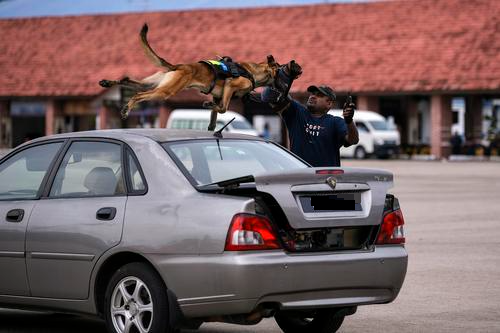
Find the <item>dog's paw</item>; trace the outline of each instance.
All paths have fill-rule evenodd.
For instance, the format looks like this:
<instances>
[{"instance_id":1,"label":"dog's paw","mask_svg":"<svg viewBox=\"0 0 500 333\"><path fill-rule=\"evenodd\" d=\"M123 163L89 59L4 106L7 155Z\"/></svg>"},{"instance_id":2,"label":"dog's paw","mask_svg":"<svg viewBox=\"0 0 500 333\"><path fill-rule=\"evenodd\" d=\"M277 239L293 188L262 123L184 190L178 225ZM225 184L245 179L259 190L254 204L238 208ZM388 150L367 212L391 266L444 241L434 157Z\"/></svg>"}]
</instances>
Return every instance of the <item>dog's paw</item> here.
<instances>
[{"instance_id":1,"label":"dog's paw","mask_svg":"<svg viewBox=\"0 0 500 333\"><path fill-rule=\"evenodd\" d=\"M215 105L216 104L212 101L204 101L202 105L202 107L208 109L212 109Z\"/></svg>"},{"instance_id":2,"label":"dog's paw","mask_svg":"<svg viewBox=\"0 0 500 333\"><path fill-rule=\"evenodd\" d=\"M111 81L107 80L101 80L100 82L99 80L99 84L101 87L108 88L112 86L112 85Z\"/></svg>"},{"instance_id":3,"label":"dog's paw","mask_svg":"<svg viewBox=\"0 0 500 333\"><path fill-rule=\"evenodd\" d=\"M127 106L124 106L121 110L120 115L121 113L121 118L124 120L128 118L129 112L129 110Z\"/></svg>"}]
</instances>

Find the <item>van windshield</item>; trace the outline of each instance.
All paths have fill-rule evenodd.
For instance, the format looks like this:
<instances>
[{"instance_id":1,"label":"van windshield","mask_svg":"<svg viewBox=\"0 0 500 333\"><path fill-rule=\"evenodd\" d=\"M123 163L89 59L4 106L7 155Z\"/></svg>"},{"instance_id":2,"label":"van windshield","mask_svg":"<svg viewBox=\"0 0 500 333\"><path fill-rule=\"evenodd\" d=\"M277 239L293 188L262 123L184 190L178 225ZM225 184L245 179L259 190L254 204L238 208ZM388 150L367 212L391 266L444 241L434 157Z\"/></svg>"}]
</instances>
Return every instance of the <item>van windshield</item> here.
<instances>
[{"instance_id":1,"label":"van windshield","mask_svg":"<svg viewBox=\"0 0 500 333\"><path fill-rule=\"evenodd\" d=\"M382 131L390 131L394 130L394 126L393 126L386 121L369 121L370 125L375 129L373 130Z\"/></svg>"},{"instance_id":2,"label":"van windshield","mask_svg":"<svg viewBox=\"0 0 500 333\"><path fill-rule=\"evenodd\" d=\"M209 123L209 119L188 119L180 118L178 119L174 119L171 124L169 128L178 129L186 129L203 130L207 130ZM232 129L243 130L249 130L253 129L250 123L244 120L235 120L231 123ZM216 130L222 128L228 121L217 120Z\"/></svg>"},{"instance_id":3,"label":"van windshield","mask_svg":"<svg viewBox=\"0 0 500 333\"><path fill-rule=\"evenodd\" d=\"M231 123L231 124L234 129L243 130L248 130L252 129L251 125L247 121L235 120Z\"/></svg>"},{"instance_id":4,"label":"van windshield","mask_svg":"<svg viewBox=\"0 0 500 333\"><path fill-rule=\"evenodd\" d=\"M308 165L284 149L273 143L263 141L228 139L214 140L193 140L163 143L162 145L180 168L189 175L190 180L197 186L209 184L235 178L267 172L276 172L308 167Z\"/></svg>"}]
</instances>

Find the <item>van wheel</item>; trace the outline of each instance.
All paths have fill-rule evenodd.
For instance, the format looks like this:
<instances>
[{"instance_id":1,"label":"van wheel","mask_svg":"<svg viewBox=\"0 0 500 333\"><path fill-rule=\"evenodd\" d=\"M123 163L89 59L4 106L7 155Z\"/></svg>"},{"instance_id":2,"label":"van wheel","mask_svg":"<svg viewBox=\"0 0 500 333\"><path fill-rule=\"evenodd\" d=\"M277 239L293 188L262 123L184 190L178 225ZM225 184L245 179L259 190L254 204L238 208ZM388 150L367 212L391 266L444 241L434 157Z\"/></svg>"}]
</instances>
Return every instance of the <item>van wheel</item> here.
<instances>
[{"instance_id":1,"label":"van wheel","mask_svg":"<svg viewBox=\"0 0 500 333\"><path fill-rule=\"evenodd\" d=\"M361 146L360 146L355 149L354 156L357 159L365 159L366 157L366 153L365 149Z\"/></svg>"},{"instance_id":2,"label":"van wheel","mask_svg":"<svg viewBox=\"0 0 500 333\"><path fill-rule=\"evenodd\" d=\"M109 332L120 333L130 333L134 332L147 333L167 333L172 332L168 326L169 319L168 302L166 289L161 279L153 269L144 263L130 263L119 268L112 277L107 287L105 295L105 306L104 313L107 327Z\"/></svg>"},{"instance_id":3,"label":"van wheel","mask_svg":"<svg viewBox=\"0 0 500 333\"><path fill-rule=\"evenodd\" d=\"M278 325L284 333L335 333L341 326L345 317L344 315L338 314L338 310L334 309L320 309L322 310L317 310L312 313L304 313L289 311L278 312L275 316L275 319Z\"/></svg>"}]
</instances>

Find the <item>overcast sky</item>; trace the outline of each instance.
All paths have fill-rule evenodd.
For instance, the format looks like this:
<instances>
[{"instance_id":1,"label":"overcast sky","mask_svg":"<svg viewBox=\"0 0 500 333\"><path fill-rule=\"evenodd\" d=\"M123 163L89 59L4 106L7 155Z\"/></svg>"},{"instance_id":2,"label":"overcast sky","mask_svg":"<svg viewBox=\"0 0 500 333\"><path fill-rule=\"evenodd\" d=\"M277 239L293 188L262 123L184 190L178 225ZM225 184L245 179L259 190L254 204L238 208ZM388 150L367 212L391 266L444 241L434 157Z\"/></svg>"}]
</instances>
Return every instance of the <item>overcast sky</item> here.
<instances>
[{"instance_id":1,"label":"overcast sky","mask_svg":"<svg viewBox=\"0 0 500 333\"><path fill-rule=\"evenodd\" d=\"M315 0L239 0L235 1L207 0L114 0L110 1L98 0L0 0L0 18L66 15L95 14L133 12L169 10L181 10L207 8L230 8L264 6L272 6L293 5L323 3L358 2L365 2L371 0L331 0L327 1Z\"/></svg>"}]
</instances>

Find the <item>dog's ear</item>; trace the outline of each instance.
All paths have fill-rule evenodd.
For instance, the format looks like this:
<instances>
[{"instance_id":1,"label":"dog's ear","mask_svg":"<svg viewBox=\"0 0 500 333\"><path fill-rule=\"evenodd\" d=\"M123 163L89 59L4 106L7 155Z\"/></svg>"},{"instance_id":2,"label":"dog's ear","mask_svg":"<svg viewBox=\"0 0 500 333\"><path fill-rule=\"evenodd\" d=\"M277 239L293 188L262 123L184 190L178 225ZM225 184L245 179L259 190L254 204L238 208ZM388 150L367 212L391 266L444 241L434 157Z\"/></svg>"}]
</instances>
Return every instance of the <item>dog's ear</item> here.
<instances>
[{"instance_id":1,"label":"dog's ear","mask_svg":"<svg viewBox=\"0 0 500 333\"><path fill-rule=\"evenodd\" d=\"M268 55L267 57L267 61L268 65L273 66L277 65L276 64L276 62L273 56L272 55Z\"/></svg>"}]
</instances>

